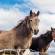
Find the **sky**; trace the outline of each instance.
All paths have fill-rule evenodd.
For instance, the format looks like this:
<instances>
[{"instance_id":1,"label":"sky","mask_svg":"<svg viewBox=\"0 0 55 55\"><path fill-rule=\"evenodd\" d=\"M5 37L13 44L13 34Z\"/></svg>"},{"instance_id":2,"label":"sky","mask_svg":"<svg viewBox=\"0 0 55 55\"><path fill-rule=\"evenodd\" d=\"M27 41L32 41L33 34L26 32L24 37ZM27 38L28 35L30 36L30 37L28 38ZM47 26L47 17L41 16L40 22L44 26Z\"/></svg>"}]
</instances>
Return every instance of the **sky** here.
<instances>
[{"instance_id":1,"label":"sky","mask_svg":"<svg viewBox=\"0 0 55 55\"><path fill-rule=\"evenodd\" d=\"M31 9L34 10L32 9L37 10L41 11L40 12L39 18L40 20L39 28L41 33L44 31L45 33L45 29L46 31L49 27L54 26L55 26L55 0L34 0L36 1L32 0L0 0L0 29L3 30L9 30L13 28L15 26L16 26L19 21L20 20L24 19L24 17L28 15ZM46 26L46 30L45 28ZM36 11L35 10L35 12L36 12ZM43 29L42 30L42 28L43 28Z\"/></svg>"},{"instance_id":2,"label":"sky","mask_svg":"<svg viewBox=\"0 0 55 55\"><path fill-rule=\"evenodd\" d=\"M25 16L26 16L29 14L30 10L31 10L35 9L34 10L39 10L40 11L39 20L40 18L39 28L39 32L37 36L43 33L44 33L52 27L55 27L55 0L0 0L0 30L8 30L8 31L15 27L19 22L25 18ZM55 45L51 44L54 46L55 48ZM38 11L34 11L36 12Z\"/></svg>"},{"instance_id":3,"label":"sky","mask_svg":"<svg viewBox=\"0 0 55 55\"><path fill-rule=\"evenodd\" d=\"M25 16L28 15L30 10L33 9L31 10L35 9L34 10L39 10L40 12L39 19L40 17L40 25L39 26L41 27L39 27L41 31L45 31L44 30L46 26L46 29L48 29L48 27L53 26L55 25L55 0L34 0L36 1L32 0L0 0L0 29L3 30L9 30L15 26L17 25L17 23L20 19L24 19ZM35 12L36 12L37 11L35 11ZM43 30L42 29L43 27Z\"/></svg>"}]
</instances>

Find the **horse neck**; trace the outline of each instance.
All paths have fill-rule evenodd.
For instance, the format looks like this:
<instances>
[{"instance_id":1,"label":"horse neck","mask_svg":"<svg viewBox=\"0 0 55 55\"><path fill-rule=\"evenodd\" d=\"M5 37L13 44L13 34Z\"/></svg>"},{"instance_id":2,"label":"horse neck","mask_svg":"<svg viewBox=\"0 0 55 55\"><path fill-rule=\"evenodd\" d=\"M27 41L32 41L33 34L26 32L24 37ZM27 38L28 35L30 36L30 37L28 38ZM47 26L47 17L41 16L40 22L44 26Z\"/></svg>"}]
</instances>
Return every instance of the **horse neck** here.
<instances>
[{"instance_id":1,"label":"horse neck","mask_svg":"<svg viewBox=\"0 0 55 55\"><path fill-rule=\"evenodd\" d=\"M42 35L44 40L46 40L47 43L49 43L53 40L52 36L52 32L50 31L48 31L48 32Z\"/></svg>"},{"instance_id":2,"label":"horse neck","mask_svg":"<svg viewBox=\"0 0 55 55\"><path fill-rule=\"evenodd\" d=\"M26 36L32 33L31 32L30 28L28 28L26 22L24 25L24 20L20 25L15 28L16 32L23 36Z\"/></svg>"}]
</instances>

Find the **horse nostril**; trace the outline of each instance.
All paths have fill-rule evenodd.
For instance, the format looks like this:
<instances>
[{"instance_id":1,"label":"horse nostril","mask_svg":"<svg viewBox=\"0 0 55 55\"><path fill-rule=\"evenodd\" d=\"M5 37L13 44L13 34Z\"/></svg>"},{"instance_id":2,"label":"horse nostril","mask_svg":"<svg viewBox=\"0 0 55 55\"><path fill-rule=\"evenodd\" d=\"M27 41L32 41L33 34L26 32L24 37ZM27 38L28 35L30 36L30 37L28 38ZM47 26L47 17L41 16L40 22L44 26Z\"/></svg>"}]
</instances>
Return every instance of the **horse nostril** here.
<instances>
[{"instance_id":1,"label":"horse nostril","mask_svg":"<svg viewBox=\"0 0 55 55\"><path fill-rule=\"evenodd\" d=\"M34 33L35 35L38 34L39 30L38 28L38 30L34 30Z\"/></svg>"}]
</instances>

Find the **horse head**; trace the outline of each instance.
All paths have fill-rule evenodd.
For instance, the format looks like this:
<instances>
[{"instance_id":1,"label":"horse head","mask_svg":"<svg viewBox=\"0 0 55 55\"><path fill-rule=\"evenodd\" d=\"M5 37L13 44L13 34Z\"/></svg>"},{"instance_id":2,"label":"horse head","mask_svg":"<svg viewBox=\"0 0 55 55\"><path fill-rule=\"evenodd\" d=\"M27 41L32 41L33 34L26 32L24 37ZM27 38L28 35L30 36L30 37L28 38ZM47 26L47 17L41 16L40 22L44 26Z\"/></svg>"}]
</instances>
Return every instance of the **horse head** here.
<instances>
[{"instance_id":1,"label":"horse head","mask_svg":"<svg viewBox=\"0 0 55 55\"><path fill-rule=\"evenodd\" d=\"M52 36L52 37L55 43L55 28L52 28L51 26Z\"/></svg>"},{"instance_id":2,"label":"horse head","mask_svg":"<svg viewBox=\"0 0 55 55\"><path fill-rule=\"evenodd\" d=\"M34 34L37 34L39 30L38 27L40 19L39 21L38 17L40 12L38 11L37 13L33 12L32 11L31 9L30 12L30 16L28 16L27 20L28 18L28 25L29 23L28 27L30 27L30 28Z\"/></svg>"}]
</instances>

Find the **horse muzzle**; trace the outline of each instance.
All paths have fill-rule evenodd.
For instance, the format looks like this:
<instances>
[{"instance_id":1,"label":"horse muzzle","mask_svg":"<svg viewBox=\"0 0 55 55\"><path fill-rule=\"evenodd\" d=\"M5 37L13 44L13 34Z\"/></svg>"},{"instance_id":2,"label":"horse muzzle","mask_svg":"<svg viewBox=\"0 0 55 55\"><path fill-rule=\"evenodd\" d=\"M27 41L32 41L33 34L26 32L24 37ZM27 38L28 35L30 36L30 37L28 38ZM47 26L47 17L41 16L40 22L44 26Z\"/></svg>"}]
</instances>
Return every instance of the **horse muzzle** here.
<instances>
[{"instance_id":1,"label":"horse muzzle","mask_svg":"<svg viewBox=\"0 0 55 55\"><path fill-rule=\"evenodd\" d=\"M38 30L34 30L34 35L38 34L39 30L38 28Z\"/></svg>"}]
</instances>

